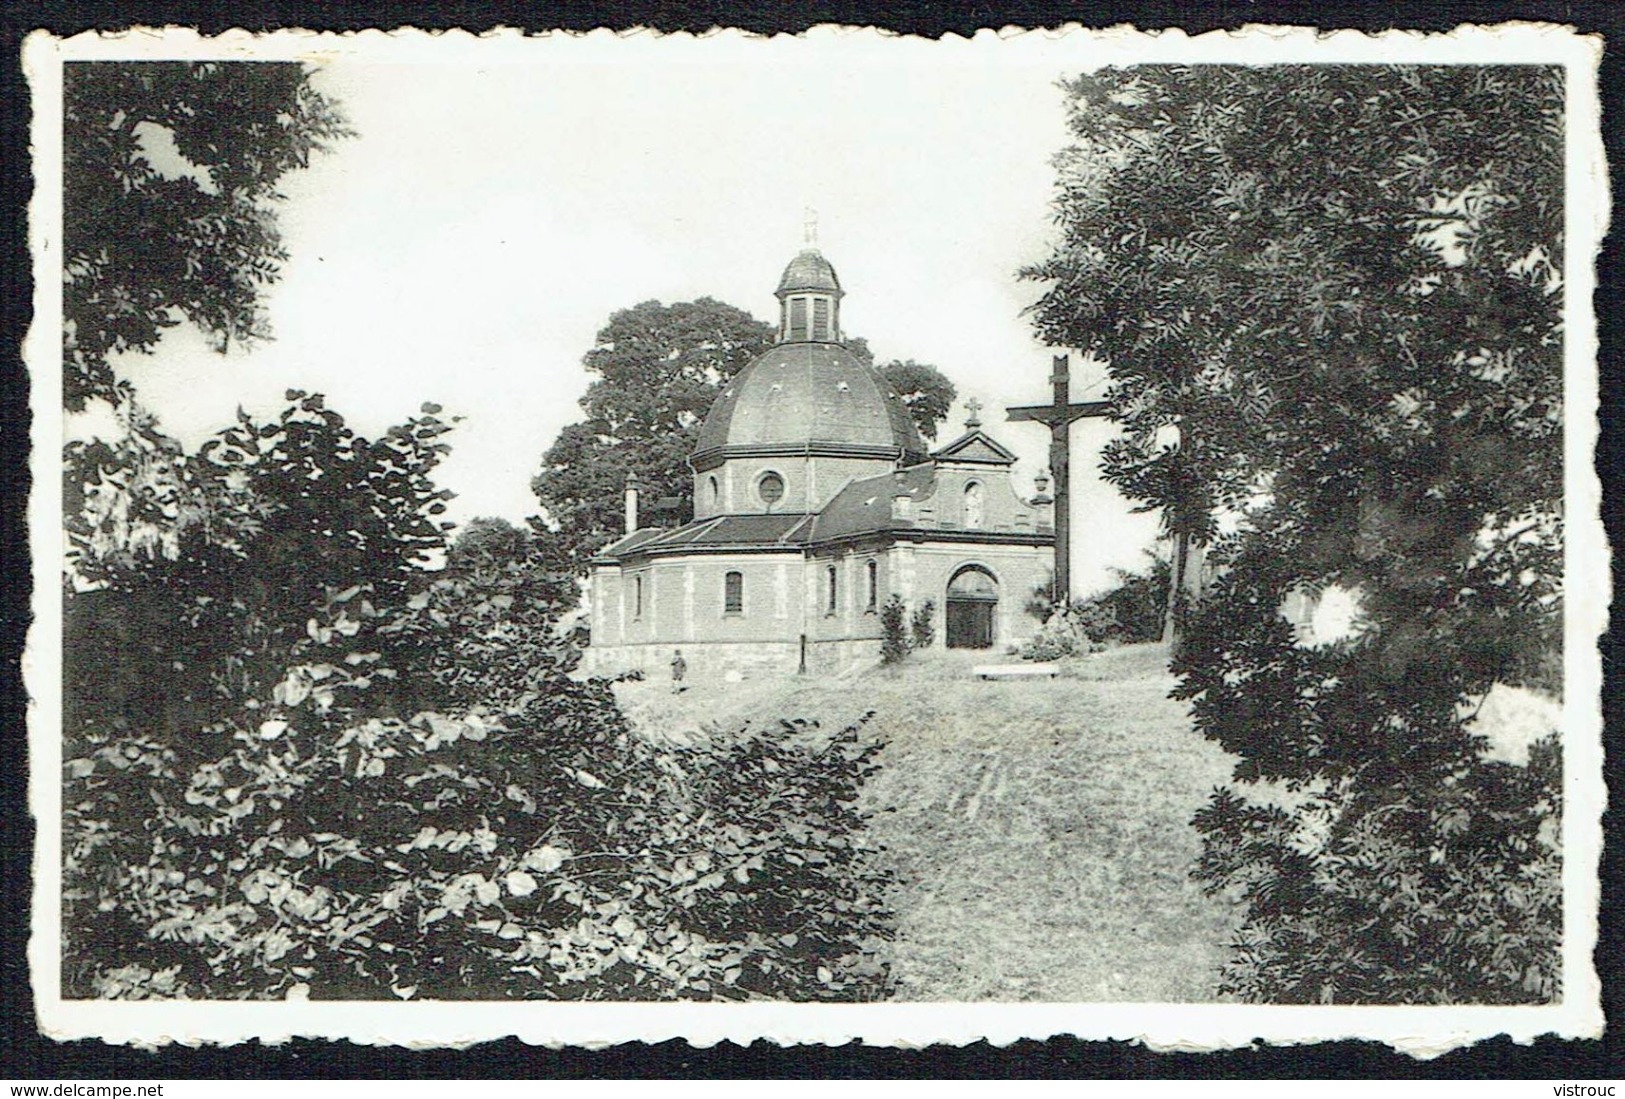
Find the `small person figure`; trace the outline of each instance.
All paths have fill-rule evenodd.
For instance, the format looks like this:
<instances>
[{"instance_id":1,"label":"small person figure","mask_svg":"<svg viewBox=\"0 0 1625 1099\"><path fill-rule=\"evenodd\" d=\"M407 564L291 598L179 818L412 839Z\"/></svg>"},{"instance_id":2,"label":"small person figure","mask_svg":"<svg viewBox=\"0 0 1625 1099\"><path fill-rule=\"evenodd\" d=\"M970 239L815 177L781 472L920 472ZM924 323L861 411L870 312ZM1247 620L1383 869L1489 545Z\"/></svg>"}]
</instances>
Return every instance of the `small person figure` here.
<instances>
[{"instance_id":1,"label":"small person figure","mask_svg":"<svg viewBox=\"0 0 1625 1099\"><path fill-rule=\"evenodd\" d=\"M679 649L675 649L673 658L670 663L673 686L673 693L680 693L684 690L683 681L686 672L687 664Z\"/></svg>"}]
</instances>

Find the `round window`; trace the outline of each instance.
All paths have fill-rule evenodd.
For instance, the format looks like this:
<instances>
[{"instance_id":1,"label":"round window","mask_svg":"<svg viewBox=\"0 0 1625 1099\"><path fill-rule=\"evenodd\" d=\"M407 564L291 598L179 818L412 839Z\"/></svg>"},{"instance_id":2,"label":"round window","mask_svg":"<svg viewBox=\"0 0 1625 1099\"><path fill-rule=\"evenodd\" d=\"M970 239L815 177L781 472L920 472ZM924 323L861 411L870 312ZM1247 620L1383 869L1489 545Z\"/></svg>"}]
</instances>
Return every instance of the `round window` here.
<instances>
[{"instance_id":1,"label":"round window","mask_svg":"<svg viewBox=\"0 0 1625 1099\"><path fill-rule=\"evenodd\" d=\"M785 484L783 478L777 473L769 472L758 481L758 493L761 499L769 505L773 505L783 498L785 490Z\"/></svg>"}]
</instances>

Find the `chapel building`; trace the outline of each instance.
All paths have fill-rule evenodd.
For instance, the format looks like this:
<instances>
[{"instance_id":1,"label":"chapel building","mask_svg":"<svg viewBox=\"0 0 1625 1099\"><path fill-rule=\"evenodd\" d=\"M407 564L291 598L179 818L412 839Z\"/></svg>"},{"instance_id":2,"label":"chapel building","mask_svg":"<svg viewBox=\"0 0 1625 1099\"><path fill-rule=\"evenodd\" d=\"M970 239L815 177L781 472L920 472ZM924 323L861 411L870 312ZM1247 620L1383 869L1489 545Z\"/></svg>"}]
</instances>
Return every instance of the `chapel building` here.
<instances>
[{"instance_id":1,"label":"chapel building","mask_svg":"<svg viewBox=\"0 0 1625 1099\"><path fill-rule=\"evenodd\" d=\"M640 528L635 483L627 485L627 533L591 561L589 672L608 674L634 669L657 676L679 648L692 674L838 672L878 660L882 637L880 610L894 592L912 613L930 602L936 645L975 649L1002 648L1027 639L1040 623L1025 609L1036 589L1050 580L1053 562L1053 506L1041 478L1037 497L1023 500L1012 481L1013 454L982 430L973 410L963 435L929 453L908 411L878 371L859 360L841 343L840 308L844 293L832 264L810 247L791 260L778 284L779 341L726 384L702 425L691 459L694 520L676 528Z\"/></svg>"}]
</instances>

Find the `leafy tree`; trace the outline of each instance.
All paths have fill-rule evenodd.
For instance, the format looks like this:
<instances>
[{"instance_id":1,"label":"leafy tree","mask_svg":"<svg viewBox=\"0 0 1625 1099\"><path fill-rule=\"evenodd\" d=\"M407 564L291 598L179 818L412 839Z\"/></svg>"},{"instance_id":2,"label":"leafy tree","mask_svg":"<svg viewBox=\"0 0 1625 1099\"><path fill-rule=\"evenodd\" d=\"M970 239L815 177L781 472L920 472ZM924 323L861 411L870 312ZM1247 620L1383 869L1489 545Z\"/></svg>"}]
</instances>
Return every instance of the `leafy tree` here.
<instances>
[{"instance_id":1,"label":"leafy tree","mask_svg":"<svg viewBox=\"0 0 1625 1099\"><path fill-rule=\"evenodd\" d=\"M499 517L477 517L465 524L452 541L447 553L446 568L449 573L464 573L523 559L528 553L535 540L533 534Z\"/></svg>"},{"instance_id":2,"label":"leafy tree","mask_svg":"<svg viewBox=\"0 0 1625 1099\"><path fill-rule=\"evenodd\" d=\"M743 311L710 298L667 306L651 300L613 314L583 359L585 369L596 376L581 404L595 427L609 437L647 439L695 427L708 412L718 387L773 342L773 328Z\"/></svg>"},{"instance_id":3,"label":"leafy tree","mask_svg":"<svg viewBox=\"0 0 1625 1099\"><path fill-rule=\"evenodd\" d=\"M291 170L307 165L311 154L350 132L335 105L315 89L305 68L295 62L73 62L64 69L64 401L73 412L95 397L117 402L129 396L107 361L112 353L152 350L164 330L184 320L196 324L221 347L267 335L261 295L286 258L276 220L279 181Z\"/></svg>"},{"instance_id":4,"label":"leafy tree","mask_svg":"<svg viewBox=\"0 0 1625 1099\"><path fill-rule=\"evenodd\" d=\"M1159 636L1163 625L1162 596L1170 589L1171 567L1167 558L1153 555L1148 570L1141 572L1113 569L1118 586L1096 598L1103 604L1111 608L1121 633L1121 639L1128 642L1155 641Z\"/></svg>"},{"instance_id":5,"label":"leafy tree","mask_svg":"<svg viewBox=\"0 0 1625 1099\"><path fill-rule=\"evenodd\" d=\"M129 428L117 441L74 444L67 458L68 539L63 983L70 995L243 997L468 995L858 999L880 994L886 975L869 948L889 932L882 874L867 863L853 801L877 748L790 725L673 755L634 736L605 684L572 680L575 649L557 627L575 592L547 537L486 521L446 547L443 498L430 474L447 449L437 407L373 440L356 435L318 396L289 392L290 407L268 423L243 415L192 456L164 435L107 366L110 353L155 346L163 328L189 319L223 342L263 333L258 293L283 259L272 216L276 179L343 128L297 66L179 65L75 67L69 85L69 224L65 398L72 409L104 396ZM611 431L657 433L661 425L600 393L591 412ZM599 371L634 386L608 346ZM670 373L675 384L710 369L692 359Z\"/></svg>"},{"instance_id":6,"label":"leafy tree","mask_svg":"<svg viewBox=\"0 0 1625 1099\"><path fill-rule=\"evenodd\" d=\"M1496 682L1534 682L1558 643L1561 597L1561 414L1562 84L1559 71L1537 67L1219 66L1104 70L1067 84L1073 145L1057 159L1060 238L1051 257L1029 273L1052 282L1034 314L1049 343L1094 349L1110 362L1110 398L1125 432L1105 453L1105 474L1130 498L1163 509L1170 531L1212 545L1217 583L1195 612L1174 667L1201 731L1240 757L1236 780L1201 816L1204 880L1244 901L1246 917L1223 987L1250 1000L1539 1002L1558 995L1557 770L1552 752L1536 748L1525 767L1489 758L1466 722ZM1360 614L1349 636L1306 643L1278 613L1289 594L1350 591ZM1304 794L1287 807L1272 805L1251 783L1280 782Z\"/></svg>"},{"instance_id":7,"label":"leafy tree","mask_svg":"<svg viewBox=\"0 0 1625 1099\"><path fill-rule=\"evenodd\" d=\"M545 454L532 486L568 558L578 566L620 533L624 485L628 474L635 471L647 502L670 496L683 501L674 521L691 518L691 487L687 463L697 431L721 386L772 343L775 330L742 310L708 298L668 305L651 300L613 314L582 361L589 373L596 375L581 403L588 419L566 427Z\"/></svg>"},{"instance_id":8,"label":"leafy tree","mask_svg":"<svg viewBox=\"0 0 1625 1099\"><path fill-rule=\"evenodd\" d=\"M892 360L878 366L872 351L864 337L851 337L844 341L845 348L866 365L877 370L908 410L920 434L927 440L935 440L939 426L946 418L957 395L957 390L953 383L934 366L912 360Z\"/></svg>"},{"instance_id":9,"label":"leafy tree","mask_svg":"<svg viewBox=\"0 0 1625 1099\"><path fill-rule=\"evenodd\" d=\"M956 388L936 367L911 360L891 361L879 368L882 376L905 405L921 434L926 440L935 440L939 424L946 419L957 394Z\"/></svg>"},{"instance_id":10,"label":"leafy tree","mask_svg":"<svg viewBox=\"0 0 1625 1099\"><path fill-rule=\"evenodd\" d=\"M481 517L470 521L452 542L447 553L445 574L473 582L478 586L493 582L500 586L517 585L525 591L515 596L549 607L558 616L566 615L577 607L578 595L577 583L559 549L557 541L549 532L518 527L501 518Z\"/></svg>"},{"instance_id":11,"label":"leafy tree","mask_svg":"<svg viewBox=\"0 0 1625 1099\"><path fill-rule=\"evenodd\" d=\"M133 404L123 406L127 429L121 439L69 445L65 497L70 570L63 637L70 653L65 688L69 732L86 723L150 728L155 717L166 735L211 722L221 711L280 675L292 644L304 634L312 607L325 591L367 586L378 599L399 600L422 583L423 569L442 548L446 491L435 487L431 473L449 448L437 405L375 440L358 435L317 395L293 390L281 415L262 423L244 413L188 456Z\"/></svg>"},{"instance_id":12,"label":"leafy tree","mask_svg":"<svg viewBox=\"0 0 1625 1099\"><path fill-rule=\"evenodd\" d=\"M532 486L563 553L577 568L622 532L624 491L628 474L636 473L645 510L664 498L678 503L660 518L675 525L692 519L690 458L700 427L724 384L773 343L776 331L739 308L708 298L666 305L652 300L613 314L582 361L589 373L596 375L581 403L587 419L566 426L545 453ZM928 439L954 399L954 386L931 366L907 361L878 368L903 399ZM873 368L873 355L859 337L846 343L856 357Z\"/></svg>"}]
</instances>

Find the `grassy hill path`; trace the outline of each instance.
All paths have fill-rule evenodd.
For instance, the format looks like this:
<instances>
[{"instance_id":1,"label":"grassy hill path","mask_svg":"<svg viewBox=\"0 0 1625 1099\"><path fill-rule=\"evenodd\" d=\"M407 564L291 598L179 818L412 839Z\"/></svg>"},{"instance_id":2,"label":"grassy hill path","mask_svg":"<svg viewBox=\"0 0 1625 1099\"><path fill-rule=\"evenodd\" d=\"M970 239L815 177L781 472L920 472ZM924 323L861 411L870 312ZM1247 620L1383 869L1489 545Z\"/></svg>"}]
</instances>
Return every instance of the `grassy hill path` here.
<instances>
[{"instance_id":1,"label":"grassy hill path","mask_svg":"<svg viewBox=\"0 0 1625 1099\"><path fill-rule=\"evenodd\" d=\"M971 654L936 652L918 655L898 670L873 670L847 679L697 686L678 698L640 684L628 704L651 727L677 728L700 712L724 729L746 717L804 716L836 728L873 709L868 731L886 743L879 772L864 793L875 836L900 879L891 901L900 921L892 958L900 1000L1180 1001L1211 1000L1231 917L1222 902L1203 897L1187 875L1199 847L1189 820L1213 786L1228 777L1231 759L1192 731L1186 707L1166 698L1172 682L1161 646L1133 646L1072 662L1057 680L986 682L970 677Z\"/></svg>"}]
</instances>

